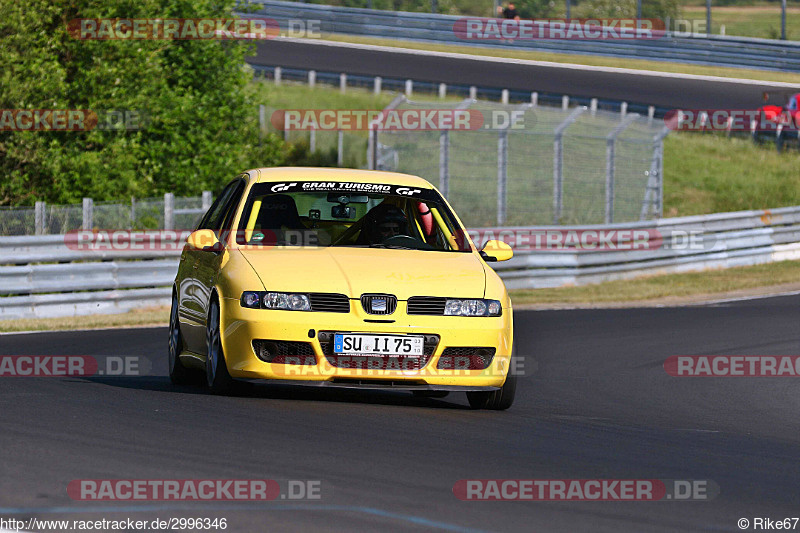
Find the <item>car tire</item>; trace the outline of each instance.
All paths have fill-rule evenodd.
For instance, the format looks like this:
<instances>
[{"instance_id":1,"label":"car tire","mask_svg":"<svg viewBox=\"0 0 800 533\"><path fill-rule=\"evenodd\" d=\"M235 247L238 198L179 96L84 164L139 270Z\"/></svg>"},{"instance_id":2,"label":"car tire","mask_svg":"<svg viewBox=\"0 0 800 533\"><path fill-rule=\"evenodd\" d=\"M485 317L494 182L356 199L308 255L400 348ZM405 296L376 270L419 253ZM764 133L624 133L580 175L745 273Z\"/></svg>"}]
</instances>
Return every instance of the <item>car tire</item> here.
<instances>
[{"instance_id":1,"label":"car tire","mask_svg":"<svg viewBox=\"0 0 800 533\"><path fill-rule=\"evenodd\" d=\"M215 394L226 394L231 392L233 388L233 380L229 374L221 343L220 322L220 309L217 300L212 300L209 311L206 329L206 334L207 354L205 367L207 384L210 391Z\"/></svg>"},{"instance_id":2,"label":"car tire","mask_svg":"<svg viewBox=\"0 0 800 533\"><path fill-rule=\"evenodd\" d=\"M190 383L192 376L190 370L185 367L181 361L179 356L183 349L183 341L180 329L178 313L178 304L177 297L173 294L169 325L168 364L169 376L172 383L178 385L184 385Z\"/></svg>"},{"instance_id":3,"label":"car tire","mask_svg":"<svg viewBox=\"0 0 800 533\"><path fill-rule=\"evenodd\" d=\"M499 390L493 391L474 391L466 393L470 406L474 409L503 410L510 408L514 401L516 389L516 376L511 373L513 367L514 351L512 351L512 355L506 379L503 385Z\"/></svg>"}]
</instances>

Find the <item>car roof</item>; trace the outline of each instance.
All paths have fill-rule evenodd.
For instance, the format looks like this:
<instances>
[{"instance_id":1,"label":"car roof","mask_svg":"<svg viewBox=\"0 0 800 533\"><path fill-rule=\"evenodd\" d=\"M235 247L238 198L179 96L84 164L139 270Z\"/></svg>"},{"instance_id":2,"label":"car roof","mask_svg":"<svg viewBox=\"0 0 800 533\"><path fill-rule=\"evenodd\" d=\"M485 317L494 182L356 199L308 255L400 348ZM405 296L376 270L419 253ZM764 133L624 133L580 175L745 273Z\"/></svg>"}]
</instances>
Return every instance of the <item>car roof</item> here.
<instances>
[{"instance_id":1,"label":"car roof","mask_svg":"<svg viewBox=\"0 0 800 533\"><path fill-rule=\"evenodd\" d=\"M279 182L288 180L307 181L344 181L362 183L376 183L429 188L433 188L432 184L420 177L407 174L392 172L341 168L289 167L266 168L254 169L247 172L259 183Z\"/></svg>"}]
</instances>

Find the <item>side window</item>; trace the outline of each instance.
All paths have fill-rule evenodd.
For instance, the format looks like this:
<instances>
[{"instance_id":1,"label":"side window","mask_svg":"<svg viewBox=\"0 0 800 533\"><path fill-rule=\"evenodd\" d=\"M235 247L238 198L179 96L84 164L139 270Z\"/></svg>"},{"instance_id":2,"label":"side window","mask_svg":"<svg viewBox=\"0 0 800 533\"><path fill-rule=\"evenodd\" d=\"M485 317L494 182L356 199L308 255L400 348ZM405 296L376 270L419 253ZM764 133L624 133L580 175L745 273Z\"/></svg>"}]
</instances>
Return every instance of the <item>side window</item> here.
<instances>
[{"instance_id":1,"label":"side window","mask_svg":"<svg viewBox=\"0 0 800 533\"><path fill-rule=\"evenodd\" d=\"M223 191L217 198L202 219L197 229L211 229L216 231L221 228L222 218L225 213L225 209L238 181L238 179L228 184Z\"/></svg>"},{"instance_id":2,"label":"side window","mask_svg":"<svg viewBox=\"0 0 800 533\"><path fill-rule=\"evenodd\" d=\"M221 228L226 231L230 230L230 227L244 192L245 184L242 180L239 180L224 211L225 211Z\"/></svg>"}]
</instances>

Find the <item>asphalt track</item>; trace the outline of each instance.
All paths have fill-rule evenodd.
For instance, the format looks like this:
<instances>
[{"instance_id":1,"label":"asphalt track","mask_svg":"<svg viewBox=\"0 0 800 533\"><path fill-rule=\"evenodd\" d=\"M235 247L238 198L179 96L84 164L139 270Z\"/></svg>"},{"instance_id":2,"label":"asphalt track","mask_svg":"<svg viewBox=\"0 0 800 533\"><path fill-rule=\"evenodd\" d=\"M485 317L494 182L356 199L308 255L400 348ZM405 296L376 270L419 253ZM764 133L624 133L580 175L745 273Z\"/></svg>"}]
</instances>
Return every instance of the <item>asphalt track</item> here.
<instances>
[{"instance_id":1,"label":"asphalt track","mask_svg":"<svg viewBox=\"0 0 800 533\"><path fill-rule=\"evenodd\" d=\"M253 64L395 78L540 92L622 101L675 109L754 109L763 104L762 95L764 91L788 91L786 84L759 84L666 76L578 69L565 65L526 64L522 62L486 60L433 55L377 49L361 46L355 47L329 42L275 39L258 45L256 55L247 60Z\"/></svg>"},{"instance_id":2,"label":"asphalt track","mask_svg":"<svg viewBox=\"0 0 800 533\"><path fill-rule=\"evenodd\" d=\"M227 517L230 531L334 531L354 529L373 531L449 530L514 531L739 531L735 522L742 517L784 518L800 515L798 469L800 450L800 381L792 378L678 378L668 376L661 365L669 355L800 355L800 296L790 296L701 307L618 310L516 311L517 347L526 358L515 405L507 412L470 411L462 393L441 400L412 398L408 393L321 390L259 385L242 397L214 397L200 387L172 388L165 375L166 328L0 335L0 355L135 355L156 360L150 376L122 378L0 378L0 517L85 519ZM604 502L464 502L451 492L456 480L473 479L711 479L721 492L711 501ZM71 479L266 479L322 481L320 501L251 503L75 502L64 490Z\"/></svg>"}]
</instances>

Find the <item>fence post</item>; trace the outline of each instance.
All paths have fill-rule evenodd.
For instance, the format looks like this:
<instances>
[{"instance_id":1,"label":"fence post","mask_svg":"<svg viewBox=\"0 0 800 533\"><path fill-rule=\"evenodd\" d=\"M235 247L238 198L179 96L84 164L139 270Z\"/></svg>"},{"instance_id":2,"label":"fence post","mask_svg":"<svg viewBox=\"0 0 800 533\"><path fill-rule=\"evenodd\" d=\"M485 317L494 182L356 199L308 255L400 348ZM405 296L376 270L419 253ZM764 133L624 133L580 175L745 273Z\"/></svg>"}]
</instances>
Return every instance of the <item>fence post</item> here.
<instances>
[{"instance_id":1,"label":"fence post","mask_svg":"<svg viewBox=\"0 0 800 533\"><path fill-rule=\"evenodd\" d=\"M574 109L565 120L560 123L554 130L554 145L553 178L554 187L553 198L553 224L559 224L562 215L563 203L563 135L566 128L576 120L580 114L586 111L586 107L582 106Z\"/></svg>"},{"instance_id":2,"label":"fence post","mask_svg":"<svg viewBox=\"0 0 800 533\"><path fill-rule=\"evenodd\" d=\"M202 194L202 210L207 211L210 207L212 203L212 195L211 191L203 191Z\"/></svg>"},{"instance_id":3,"label":"fence post","mask_svg":"<svg viewBox=\"0 0 800 533\"><path fill-rule=\"evenodd\" d=\"M316 71L311 69L308 73L308 84L309 88L315 88L316 80Z\"/></svg>"},{"instance_id":4,"label":"fence post","mask_svg":"<svg viewBox=\"0 0 800 533\"><path fill-rule=\"evenodd\" d=\"M382 79L379 75L374 78L374 94L378 95L381 93Z\"/></svg>"},{"instance_id":5,"label":"fence post","mask_svg":"<svg viewBox=\"0 0 800 533\"><path fill-rule=\"evenodd\" d=\"M439 143L440 147L439 168L439 189L442 195L447 198L449 194L449 130L443 130L440 132Z\"/></svg>"},{"instance_id":6,"label":"fence post","mask_svg":"<svg viewBox=\"0 0 800 533\"><path fill-rule=\"evenodd\" d=\"M311 127L309 131L309 153L313 153L312 154L316 152L316 131L314 127Z\"/></svg>"},{"instance_id":7,"label":"fence post","mask_svg":"<svg viewBox=\"0 0 800 533\"><path fill-rule=\"evenodd\" d=\"M347 75L344 73L340 73L340 91L342 94L346 93L347 81Z\"/></svg>"},{"instance_id":8,"label":"fence post","mask_svg":"<svg viewBox=\"0 0 800 533\"><path fill-rule=\"evenodd\" d=\"M377 124L372 123L369 130L368 137L368 144L367 157L368 169L372 170L376 170L377 160Z\"/></svg>"},{"instance_id":9,"label":"fence post","mask_svg":"<svg viewBox=\"0 0 800 533\"><path fill-rule=\"evenodd\" d=\"M592 98L590 102L590 111L592 116L595 116L597 111L598 103L598 99L596 98Z\"/></svg>"},{"instance_id":10,"label":"fence post","mask_svg":"<svg viewBox=\"0 0 800 533\"><path fill-rule=\"evenodd\" d=\"M628 103L623 101L620 106L620 112L621 118L625 118L627 114Z\"/></svg>"},{"instance_id":11,"label":"fence post","mask_svg":"<svg viewBox=\"0 0 800 533\"><path fill-rule=\"evenodd\" d=\"M164 230L174 230L174 193L165 193L164 198Z\"/></svg>"},{"instance_id":12,"label":"fence post","mask_svg":"<svg viewBox=\"0 0 800 533\"><path fill-rule=\"evenodd\" d=\"M440 99L444 99L446 96L446 92L447 86L445 83L441 83L440 82L439 87L438 95Z\"/></svg>"},{"instance_id":13,"label":"fence post","mask_svg":"<svg viewBox=\"0 0 800 533\"><path fill-rule=\"evenodd\" d=\"M41 235L45 234L44 227L45 229L45 202L37 201L35 204L35 235Z\"/></svg>"},{"instance_id":14,"label":"fence post","mask_svg":"<svg viewBox=\"0 0 800 533\"><path fill-rule=\"evenodd\" d=\"M275 67L274 72L274 81L275 85L281 85L282 71L281 67Z\"/></svg>"},{"instance_id":15,"label":"fence post","mask_svg":"<svg viewBox=\"0 0 800 533\"><path fill-rule=\"evenodd\" d=\"M538 105L538 92L532 92L531 95L531 104L534 108L535 107Z\"/></svg>"},{"instance_id":16,"label":"fence post","mask_svg":"<svg viewBox=\"0 0 800 533\"><path fill-rule=\"evenodd\" d=\"M344 166L344 134L343 130L337 130L337 166L340 167Z\"/></svg>"},{"instance_id":17,"label":"fence post","mask_svg":"<svg viewBox=\"0 0 800 533\"><path fill-rule=\"evenodd\" d=\"M92 198L83 198L82 205L82 230L91 230L93 227L93 202Z\"/></svg>"},{"instance_id":18,"label":"fence post","mask_svg":"<svg viewBox=\"0 0 800 533\"><path fill-rule=\"evenodd\" d=\"M605 223L609 224L613 223L614 217L615 158L615 143L618 135L640 116L635 113L631 113L624 118L606 137L606 172L605 195Z\"/></svg>"},{"instance_id":19,"label":"fence post","mask_svg":"<svg viewBox=\"0 0 800 533\"><path fill-rule=\"evenodd\" d=\"M508 133L507 129L499 130L498 139L498 152L497 175L497 223L499 227L505 224L507 203L507 179L508 157Z\"/></svg>"},{"instance_id":20,"label":"fence post","mask_svg":"<svg viewBox=\"0 0 800 533\"><path fill-rule=\"evenodd\" d=\"M407 98L411 98L413 91L413 80L409 79L408 78L405 82L405 94Z\"/></svg>"},{"instance_id":21,"label":"fence post","mask_svg":"<svg viewBox=\"0 0 800 533\"><path fill-rule=\"evenodd\" d=\"M501 93L501 103L504 104L508 104L509 102L509 90L507 89L503 89Z\"/></svg>"},{"instance_id":22,"label":"fence post","mask_svg":"<svg viewBox=\"0 0 800 533\"><path fill-rule=\"evenodd\" d=\"M569 96L567 95L563 95L562 98L562 110L564 111L568 110L569 106Z\"/></svg>"},{"instance_id":23,"label":"fence post","mask_svg":"<svg viewBox=\"0 0 800 533\"><path fill-rule=\"evenodd\" d=\"M130 228L131 230L135 228L136 220L136 199L132 195L131 199L130 222Z\"/></svg>"},{"instance_id":24,"label":"fence post","mask_svg":"<svg viewBox=\"0 0 800 533\"><path fill-rule=\"evenodd\" d=\"M469 98L473 100L476 100L477 98L477 87L475 86L470 86L469 91Z\"/></svg>"}]
</instances>

